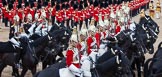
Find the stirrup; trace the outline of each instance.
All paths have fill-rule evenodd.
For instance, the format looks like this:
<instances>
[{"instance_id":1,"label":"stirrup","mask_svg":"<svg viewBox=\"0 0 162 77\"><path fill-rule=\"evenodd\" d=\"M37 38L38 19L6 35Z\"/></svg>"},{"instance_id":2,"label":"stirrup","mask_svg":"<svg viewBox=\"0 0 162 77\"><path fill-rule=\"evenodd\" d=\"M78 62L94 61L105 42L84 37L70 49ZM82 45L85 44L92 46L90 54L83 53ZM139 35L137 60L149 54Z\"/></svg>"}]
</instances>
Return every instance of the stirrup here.
<instances>
[{"instance_id":1,"label":"stirrup","mask_svg":"<svg viewBox=\"0 0 162 77\"><path fill-rule=\"evenodd\" d=\"M16 65L15 63L15 67L19 69L20 67L21 69L21 67L20 63L17 63Z\"/></svg>"}]
</instances>

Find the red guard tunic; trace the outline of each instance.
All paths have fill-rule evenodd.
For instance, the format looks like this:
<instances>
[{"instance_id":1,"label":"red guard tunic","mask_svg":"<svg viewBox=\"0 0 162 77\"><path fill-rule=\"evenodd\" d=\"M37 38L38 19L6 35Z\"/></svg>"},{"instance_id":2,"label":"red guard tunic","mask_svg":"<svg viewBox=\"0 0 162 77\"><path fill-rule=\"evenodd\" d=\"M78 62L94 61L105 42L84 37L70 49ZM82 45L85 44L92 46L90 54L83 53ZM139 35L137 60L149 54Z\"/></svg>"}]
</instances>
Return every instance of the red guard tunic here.
<instances>
[{"instance_id":1,"label":"red guard tunic","mask_svg":"<svg viewBox=\"0 0 162 77\"><path fill-rule=\"evenodd\" d=\"M40 18L41 12L41 10L37 10L37 14L40 16L37 18Z\"/></svg>"},{"instance_id":2,"label":"red guard tunic","mask_svg":"<svg viewBox=\"0 0 162 77\"><path fill-rule=\"evenodd\" d=\"M92 37L88 37L86 41L87 43L87 50L88 56L91 52L90 48L91 50L92 48L91 43L93 42L93 38Z\"/></svg>"},{"instance_id":3,"label":"red guard tunic","mask_svg":"<svg viewBox=\"0 0 162 77\"><path fill-rule=\"evenodd\" d=\"M72 19L74 11L74 8L72 7L69 8L70 14L69 15L70 19Z\"/></svg>"},{"instance_id":4,"label":"red guard tunic","mask_svg":"<svg viewBox=\"0 0 162 77\"><path fill-rule=\"evenodd\" d=\"M78 11L78 16L80 21L83 21L84 17L83 11Z\"/></svg>"},{"instance_id":5,"label":"red guard tunic","mask_svg":"<svg viewBox=\"0 0 162 77\"><path fill-rule=\"evenodd\" d=\"M101 37L103 38L100 38L101 40L106 38L106 34L107 36L106 32L101 32Z\"/></svg>"},{"instance_id":6,"label":"red guard tunic","mask_svg":"<svg viewBox=\"0 0 162 77\"><path fill-rule=\"evenodd\" d=\"M56 14L56 10L54 6L52 9L52 16L55 16Z\"/></svg>"},{"instance_id":7,"label":"red guard tunic","mask_svg":"<svg viewBox=\"0 0 162 77\"><path fill-rule=\"evenodd\" d=\"M99 18L98 16L99 12L99 10L97 6L94 10L94 15L93 13L94 20L98 22Z\"/></svg>"},{"instance_id":8,"label":"red guard tunic","mask_svg":"<svg viewBox=\"0 0 162 77\"><path fill-rule=\"evenodd\" d=\"M31 16L32 14L32 19L34 19L35 15L35 9L34 11L31 7L30 12Z\"/></svg>"},{"instance_id":9,"label":"red guard tunic","mask_svg":"<svg viewBox=\"0 0 162 77\"><path fill-rule=\"evenodd\" d=\"M120 32L121 28L120 25L117 25L115 31L116 34Z\"/></svg>"},{"instance_id":10,"label":"red guard tunic","mask_svg":"<svg viewBox=\"0 0 162 77\"><path fill-rule=\"evenodd\" d=\"M102 18L103 22L104 20L104 18L107 13L108 15L107 11L108 10L104 8L104 9L101 10Z\"/></svg>"},{"instance_id":11,"label":"red guard tunic","mask_svg":"<svg viewBox=\"0 0 162 77\"><path fill-rule=\"evenodd\" d=\"M45 8L46 18L48 19L50 15L49 14L49 8L47 7Z\"/></svg>"},{"instance_id":12,"label":"red guard tunic","mask_svg":"<svg viewBox=\"0 0 162 77\"><path fill-rule=\"evenodd\" d=\"M61 10L60 12L63 18L63 22L64 21L66 16L65 13L66 11L65 10Z\"/></svg>"},{"instance_id":13,"label":"red guard tunic","mask_svg":"<svg viewBox=\"0 0 162 77\"><path fill-rule=\"evenodd\" d=\"M101 34L98 32L96 32L95 37L98 49L100 45L100 42L101 38L100 40Z\"/></svg>"},{"instance_id":14,"label":"red guard tunic","mask_svg":"<svg viewBox=\"0 0 162 77\"><path fill-rule=\"evenodd\" d=\"M13 16L14 18L13 10L12 10L8 12L8 19L12 24L13 22Z\"/></svg>"},{"instance_id":15,"label":"red guard tunic","mask_svg":"<svg viewBox=\"0 0 162 77\"><path fill-rule=\"evenodd\" d=\"M26 7L24 10L24 14L26 18L27 16L28 15L30 10L29 7Z\"/></svg>"},{"instance_id":16,"label":"red guard tunic","mask_svg":"<svg viewBox=\"0 0 162 77\"><path fill-rule=\"evenodd\" d=\"M62 11L56 11L56 20L60 22L64 21L63 20L63 18L61 12Z\"/></svg>"},{"instance_id":17,"label":"red guard tunic","mask_svg":"<svg viewBox=\"0 0 162 77\"><path fill-rule=\"evenodd\" d=\"M73 15L75 23L76 22L80 21L79 20L79 15L78 11L74 11L73 13L75 13Z\"/></svg>"},{"instance_id":18,"label":"red guard tunic","mask_svg":"<svg viewBox=\"0 0 162 77\"><path fill-rule=\"evenodd\" d=\"M20 19L21 21L23 18L22 9L18 9L18 11L17 12Z\"/></svg>"},{"instance_id":19,"label":"red guard tunic","mask_svg":"<svg viewBox=\"0 0 162 77\"><path fill-rule=\"evenodd\" d=\"M89 8L90 16L93 16L94 12L94 6L91 5Z\"/></svg>"},{"instance_id":20,"label":"red guard tunic","mask_svg":"<svg viewBox=\"0 0 162 77\"><path fill-rule=\"evenodd\" d=\"M66 11L66 19L70 19L71 15L70 10L66 10L65 13Z\"/></svg>"},{"instance_id":21,"label":"red guard tunic","mask_svg":"<svg viewBox=\"0 0 162 77\"><path fill-rule=\"evenodd\" d=\"M80 64L78 63L73 63L75 58L79 55L75 56L74 54L78 52L79 51L75 51L71 49L68 49L66 55L67 56L66 59L66 63L68 67L72 64L76 66L78 68L80 68Z\"/></svg>"},{"instance_id":22,"label":"red guard tunic","mask_svg":"<svg viewBox=\"0 0 162 77\"><path fill-rule=\"evenodd\" d=\"M4 18L7 18L7 13L6 15L7 11L5 7L2 7L2 13L4 16Z\"/></svg>"},{"instance_id":23,"label":"red guard tunic","mask_svg":"<svg viewBox=\"0 0 162 77\"><path fill-rule=\"evenodd\" d=\"M88 19L91 17L90 12L87 8L85 11L85 18Z\"/></svg>"}]
</instances>

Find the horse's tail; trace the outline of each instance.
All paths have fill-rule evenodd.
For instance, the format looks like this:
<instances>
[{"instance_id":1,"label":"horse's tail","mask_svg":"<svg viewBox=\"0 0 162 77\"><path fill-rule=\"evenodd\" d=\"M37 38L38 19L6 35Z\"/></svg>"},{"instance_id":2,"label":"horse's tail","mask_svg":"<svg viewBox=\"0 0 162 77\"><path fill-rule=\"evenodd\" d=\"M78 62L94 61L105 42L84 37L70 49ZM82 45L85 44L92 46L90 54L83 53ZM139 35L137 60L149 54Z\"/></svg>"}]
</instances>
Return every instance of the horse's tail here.
<instances>
[{"instance_id":1,"label":"horse's tail","mask_svg":"<svg viewBox=\"0 0 162 77\"><path fill-rule=\"evenodd\" d=\"M38 76L40 72L38 72L32 77L38 77Z\"/></svg>"},{"instance_id":2,"label":"horse's tail","mask_svg":"<svg viewBox=\"0 0 162 77\"><path fill-rule=\"evenodd\" d=\"M158 46L158 50L160 48L162 48L162 42L160 42Z\"/></svg>"},{"instance_id":3,"label":"horse's tail","mask_svg":"<svg viewBox=\"0 0 162 77\"><path fill-rule=\"evenodd\" d=\"M147 60L144 65L144 77L148 77L149 71L149 64L152 60L154 58L151 58Z\"/></svg>"}]
</instances>

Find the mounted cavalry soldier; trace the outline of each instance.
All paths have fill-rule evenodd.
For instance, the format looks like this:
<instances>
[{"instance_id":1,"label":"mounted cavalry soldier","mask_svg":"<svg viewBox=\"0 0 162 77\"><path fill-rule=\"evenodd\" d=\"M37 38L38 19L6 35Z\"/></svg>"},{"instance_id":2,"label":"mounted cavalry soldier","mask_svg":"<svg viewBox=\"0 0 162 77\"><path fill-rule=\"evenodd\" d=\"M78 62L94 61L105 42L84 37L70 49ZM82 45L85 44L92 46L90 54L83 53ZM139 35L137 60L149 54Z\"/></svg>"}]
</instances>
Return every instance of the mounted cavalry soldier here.
<instances>
[{"instance_id":1,"label":"mounted cavalry soldier","mask_svg":"<svg viewBox=\"0 0 162 77\"><path fill-rule=\"evenodd\" d=\"M160 4L160 0L158 0L156 4L156 18L160 18L161 8Z\"/></svg>"},{"instance_id":2,"label":"mounted cavalry soldier","mask_svg":"<svg viewBox=\"0 0 162 77\"><path fill-rule=\"evenodd\" d=\"M9 36L10 41L15 45L13 46L20 47L20 46L19 42L15 39L19 39L20 32L19 31L20 27L19 29L19 16L17 15L15 15L13 19L14 20L14 24L11 26Z\"/></svg>"},{"instance_id":3,"label":"mounted cavalry soldier","mask_svg":"<svg viewBox=\"0 0 162 77\"><path fill-rule=\"evenodd\" d=\"M74 76L80 77L84 77L82 76L87 77L93 77L91 76L90 67L90 61L89 61L87 56L86 55L82 55L77 46L78 44L78 37L75 31L77 30L73 30L73 33L71 37L69 47L66 54L67 58L66 59L66 65L67 63L68 70L72 71L70 72L65 76L69 75L71 77L76 77ZM61 74L65 72L61 72L61 69L60 71L60 77L65 77L62 75ZM85 34L83 30L82 29L83 33L82 31L81 34ZM69 74L70 73L72 74Z\"/></svg>"},{"instance_id":4,"label":"mounted cavalry soldier","mask_svg":"<svg viewBox=\"0 0 162 77\"><path fill-rule=\"evenodd\" d=\"M91 21L90 25L88 29L88 37L86 41L87 43L87 51L88 55L92 52L91 49L95 49L97 47L96 44L96 40L95 36L96 28L94 24L95 22L93 17L91 20Z\"/></svg>"},{"instance_id":5,"label":"mounted cavalry soldier","mask_svg":"<svg viewBox=\"0 0 162 77\"><path fill-rule=\"evenodd\" d=\"M79 35L79 41L81 46L79 50L82 54L83 55L88 55L86 51L87 51L87 48L86 39L88 35L88 29L86 28L86 24L84 20L83 23L82 27L80 31L80 35L79 33L80 37Z\"/></svg>"},{"instance_id":6,"label":"mounted cavalry soldier","mask_svg":"<svg viewBox=\"0 0 162 77\"><path fill-rule=\"evenodd\" d=\"M32 25L32 19L33 19L31 14L29 13L26 18L27 18L26 21L23 26L24 26L24 30L26 34L29 34L28 29L29 31L29 29Z\"/></svg>"}]
</instances>

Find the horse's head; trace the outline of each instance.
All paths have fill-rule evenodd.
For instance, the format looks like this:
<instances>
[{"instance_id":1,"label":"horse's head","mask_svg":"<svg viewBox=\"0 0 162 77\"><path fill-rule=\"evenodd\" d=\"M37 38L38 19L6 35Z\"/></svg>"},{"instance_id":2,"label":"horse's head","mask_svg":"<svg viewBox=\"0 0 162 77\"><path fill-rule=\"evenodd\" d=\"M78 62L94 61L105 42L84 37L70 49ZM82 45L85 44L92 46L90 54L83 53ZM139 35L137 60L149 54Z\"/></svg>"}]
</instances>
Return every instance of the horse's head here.
<instances>
[{"instance_id":1,"label":"horse's head","mask_svg":"<svg viewBox=\"0 0 162 77\"><path fill-rule=\"evenodd\" d=\"M26 47L29 43L29 39L25 36L21 36L23 37L20 37L19 41L21 42L21 46L24 47Z\"/></svg>"},{"instance_id":2,"label":"horse's head","mask_svg":"<svg viewBox=\"0 0 162 77\"><path fill-rule=\"evenodd\" d=\"M50 48L54 48L55 50L56 46L59 50L60 48L64 50L67 49L69 40L71 35L72 34L70 30L66 28L61 28L63 29L60 29L56 31L55 31L51 34L50 32L49 35L50 36L52 37L51 41L49 41L49 44L48 44Z\"/></svg>"},{"instance_id":3,"label":"horse's head","mask_svg":"<svg viewBox=\"0 0 162 77\"><path fill-rule=\"evenodd\" d=\"M130 31L129 30L125 30L123 31L122 31L115 36L118 41L119 42L123 42L127 40L129 35L130 35Z\"/></svg>"}]
</instances>

